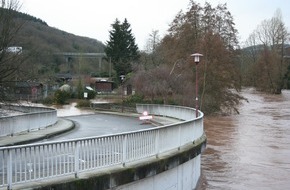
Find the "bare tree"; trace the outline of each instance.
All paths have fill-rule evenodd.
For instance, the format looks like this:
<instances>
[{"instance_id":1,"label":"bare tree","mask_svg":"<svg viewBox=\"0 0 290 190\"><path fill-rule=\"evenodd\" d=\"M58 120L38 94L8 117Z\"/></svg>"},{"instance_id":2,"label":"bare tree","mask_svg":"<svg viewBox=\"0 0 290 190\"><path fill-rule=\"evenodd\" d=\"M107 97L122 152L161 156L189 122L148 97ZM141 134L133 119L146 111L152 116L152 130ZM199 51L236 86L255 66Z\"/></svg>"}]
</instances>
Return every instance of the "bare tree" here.
<instances>
[{"instance_id":1,"label":"bare tree","mask_svg":"<svg viewBox=\"0 0 290 190\"><path fill-rule=\"evenodd\" d=\"M149 53L154 53L156 51L157 47L160 43L161 40L160 39L159 31L157 30L152 30L152 33L149 34L149 38L146 45L146 52Z\"/></svg>"},{"instance_id":2,"label":"bare tree","mask_svg":"<svg viewBox=\"0 0 290 190\"><path fill-rule=\"evenodd\" d=\"M229 111L235 110L241 98L237 92L240 86L238 69L236 61L238 45L237 32L231 13L227 9L226 4L220 4L214 8L208 3L203 7L191 1L188 11L184 13L180 12L171 24L168 35L163 38L162 43L163 56L168 64L174 64L174 60L186 59L187 62L183 80L179 80L179 86L187 86L181 91L174 91L173 94L181 94L188 99L187 95L192 95L194 91L195 73L195 69L192 59L188 56L195 52L201 52L204 56L199 67L199 85L200 106L204 112L217 112L222 110ZM192 106L194 101L191 100L190 106Z\"/></svg>"},{"instance_id":3,"label":"bare tree","mask_svg":"<svg viewBox=\"0 0 290 190\"><path fill-rule=\"evenodd\" d=\"M11 93L10 93L13 88L14 83L20 71L21 63L23 62L22 49L14 46L18 46L14 40L16 36L23 24L19 22L15 19L15 15L20 7L18 0L2 0L0 6L1 4L0 13L0 102L6 101L11 98Z\"/></svg>"},{"instance_id":4,"label":"bare tree","mask_svg":"<svg viewBox=\"0 0 290 190\"><path fill-rule=\"evenodd\" d=\"M236 108L242 98L237 92L240 86L239 68L236 63L237 61L237 52L238 46L237 35L232 16L227 9L226 4L221 4L214 8L208 3L203 7L191 0L187 13L180 11L170 25L168 30L168 34L164 36L159 45L155 48L152 44L155 40L156 33L151 34L151 50L157 53L156 55L161 62L147 69L141 68L135 75L134 80L137 92L139 92L147 98L155 99L162 98L165 104L171 100L177 104L189 106L193 106L194 102L193 99L195 92L194 88L195 84L195 69L193 61L190 55L196 52L201 52L204 56L199 67L199 84L200 108L205 112L209 113L223 111L230 111L237 110Z\"/></svg>"},{"instance_id":5,"label":"bare tree","mask_svg":"<svg viewBox=\"0 0 290 190\"><path fill-rule=\"evenodd\" d=\"M155 67L161 64L161 56L159 56L159 53L158 48L160 45L161 40L160 39L159 31L157 30L152 30L152 33L149 34L149 37L146 44L146 48L142 55L141 59L140 63L141 62L145 69L149 69L150 68Z\"/></svg>"},{"instance_id":6,"label":"bare tree","mask_svg":"<svg viewBox=\"0 0 290 190\"><path fill-rule=\"evenodd\" d=\"M255 73L255 81L254 83L257 88L261 90L280 94L283 87L285 74L287 71L287 64L283 58L285 54L285 50L284 50L287 40L289 40L289 33L287 30L283 21L281 11L278 9L275 14L271 19L264 20L248 38L247 43L249 47L247 52L252 58L252 72L250 73Z\"/></svg>"}]
</instances>

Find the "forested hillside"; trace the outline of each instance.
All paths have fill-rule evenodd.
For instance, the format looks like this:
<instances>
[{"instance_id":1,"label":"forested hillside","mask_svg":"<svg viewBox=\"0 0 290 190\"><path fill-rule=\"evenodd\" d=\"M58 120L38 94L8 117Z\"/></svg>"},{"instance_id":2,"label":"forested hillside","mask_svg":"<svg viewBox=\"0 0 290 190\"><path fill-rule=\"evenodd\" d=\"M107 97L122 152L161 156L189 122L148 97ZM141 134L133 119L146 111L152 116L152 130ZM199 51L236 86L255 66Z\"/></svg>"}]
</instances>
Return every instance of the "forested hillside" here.
<instances>
[{"instance_id":1,"label":"forested hillside","mask_svg":"<svg viewBox=\"0 0 290 190\"><path fill-rule=\"evenodd\" d=\"M23 56L26 56L26 68L30 68L28 75L34 78L39 78L40 75L50 78L57 73L72 73L89 74L98 72L96 64L97 60L77 58L70 60L69 65L65 57L56 55L61 52L96 53L104 53L104 44L98 40L86 37L77 36L53 27L48 26L46 22L24 13L17 12L14 14L14 19L20 28L9 45L10 46L18 46L22 47Z\"/></svg>"},{"instance_id":2,"label":"forested hillside","mask_svg":"<svg viewBox=\"0 0 290 190\"><path fill-rule=\"evenodd\" d=\"M50 52L56 52L60 51L65 52L103 52L104 46L101 42L90 38L77 36L61 30L48 26L46 22L29 15L21 13L17 13L17 20L23 24L14 43L15 46L22 46L24 50L32 51L36 49L45 51Z\"/></svg>"}]
</instances>

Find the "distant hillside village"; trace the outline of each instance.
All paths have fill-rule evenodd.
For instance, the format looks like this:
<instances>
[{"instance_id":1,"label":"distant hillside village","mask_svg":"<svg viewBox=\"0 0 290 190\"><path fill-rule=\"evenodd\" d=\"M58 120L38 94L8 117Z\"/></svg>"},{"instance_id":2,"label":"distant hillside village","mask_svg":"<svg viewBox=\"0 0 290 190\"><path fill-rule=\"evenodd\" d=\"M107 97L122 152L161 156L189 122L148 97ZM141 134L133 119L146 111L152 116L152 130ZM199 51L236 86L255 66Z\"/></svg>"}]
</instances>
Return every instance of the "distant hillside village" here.
<instances>
[{"instance_id":1,"label":"distant hillside village","mask_svg":"<svg viewBox=\"0 0 290 190\"><path fill-rule=\"evenodd\" d=\"M0 101L4 98L15 100L22 100L37 101L42 100L51 95L57 90L62 90L68 88L61 88L63 85L70 86L71 93L75 93L78 84L81 83L83 91L88 90L92 90L96 93L111 93L115 87L109 66L109 61L104 57L94 57L84 56L85 53L100 53L104 56L104 49L105 45L100 41L86 37L77 36L55 28L48 26L46 22L32 16L19 12L7 12L6 9L0 8L0 12L7 14L13 14L15 20L15 24L21 26L16 36L8 36L12 39L7 48L0 50L1 56L11 61L12 65L17 62L17 69L12 78L5 79L5 85L0 77L0 87L5 89L9 95L1 94ZM63 55L64 52L78 54L78 56ZM2 59L3 65L6 61ZM8 73L9 69L4 71Z\"/></svg>"},{"instance_id":2,"label":"distant hillside village","mask_svg":"<svg viewBox=\"0 0 290 190\"><path fill-rule=\"evenodd\" d=\"M77 86L76 85L80 79L79 76L74 76L70 74L56 74L55 79L55 84L48 84L40 82L30 81L20 82L16 82L14 87L15 91L15 98L19 100L23 100L34 101L41 100L45 98L50 94L58 90L65 91L69 91L74 94L77 90ZM97 94L107 94L114 93L114 81L107 77L100 77L82 76L82 80L84 81L84 92L93 91ZM132 94L132 89L131 85L126 85L125 92L127 94Z\"/></svg>"},{"instance_id":3,"label":"distant hillside village","mask_svg":"<svg viewBox=\"0 0 290 190\"><path fill-rule=\"evenodd\" d=\"M117 93L113 90L117 87L116 83L110 73L113 71L107 70L113 67L105 60L106 58L102 52L102 57L89 58L94 60L94 66L98 68L103 75L96 76L93 74L86 74L75 72L68 70L63 73L55 73L50 81L45 82L41 77L37 79L33 80L21 81L17 81L12 85L15 93L14 98L18 100L37 101L41 101L58 90L69 92L73 94L77 93L78 89L77 89L80 84L85 99L86 93L92 91L96 94L113 94ZM59 53L58 56L64 56L64 62L60 65L66 65L75 64L72 62L77 62L78 58L76 58L75 53ZM131 83L124 84L125 88L123 89L125 94L130 95L134 93ZM7 49L7 52L16 53L22 53L22 47L11 47ZM67 68L71 68L70 66Z\"/></svg>"},{"instance_id":4,"label":"distant hillside village","mask_svg":"<svg viewBox=\"0 0 290 190\"><path fill-rule=\"evenodd\" d=\"M54 73L50 78L51 80L47 81L40 77L37 79L29 79L25 81L18 81L12 82L11 87L13 87L15 93L13 97L17 100L38 101L42 100L46 98L51 94L58 90L64 91L68 91L71 93L76 93L78 84L81 83L84 94L84 97L87 91L93 91L97 94L107 94L114 93L113 91L116 85L111 74L112 70L108 70L112 68L112 67L110 62L106 61L106 57L104 53L72 53L67 52L63 53L57 53L51 56L57 56L59 60L59 66L64 68L58 71L65 71L63 72ZM75 66L73 66L77 64L79 68L80 66L79 60L86 56L90 59L99 74L95 74L91 73L87 74L81 73L80 71L76 72ZM11 46L6 49L5 52L20 55L22 52L27 53L22 47L18 46ZM126 94L132 94L132 89L131 85L127 85L125 89Z\"/></svg>"},{"instance_id":5,"label":"distant hillside village","mask_svg":"<svg viewBox=\"0 0 290 190\"><path fill-rule=\"evenodd\" d=\"M52 94L57 90L68 91L72 93L76 93L79 83L81 83L82 88L84 92L93 91L97 94L105 94L116 93L113 91L116 86L114 81L112 77L92 76L94 75L88 74L88 75L76 73L55 73L52 80L47 83L41 81L41 78L37 80L30 80L23 82L17 81L14 86L15 92L15 98L19 100L23 100L36 101L41 100L47 97ZM126 93L132 94L132 89L131 85L126 85L125 89ZM70 58L66 60L71 60Z\"/></svg>"}]
</instances>

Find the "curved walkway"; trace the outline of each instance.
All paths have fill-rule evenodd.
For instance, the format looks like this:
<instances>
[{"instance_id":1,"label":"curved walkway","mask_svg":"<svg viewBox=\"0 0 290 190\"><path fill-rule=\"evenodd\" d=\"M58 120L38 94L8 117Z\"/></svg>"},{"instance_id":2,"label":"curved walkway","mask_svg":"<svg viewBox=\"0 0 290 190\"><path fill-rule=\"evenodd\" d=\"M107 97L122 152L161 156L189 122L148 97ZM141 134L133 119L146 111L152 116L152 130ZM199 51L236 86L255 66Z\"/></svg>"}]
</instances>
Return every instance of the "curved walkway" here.
<instances>
[{"instance_id":1,"label":"curved walkway","mask_svg":"<svg viewBox=\"0 0 290 190\"><path fill-rule=\"evenodd\" d=\"M26 132L18 133L13 136L0 137L0 147L10 146L31 143L56 136L74 129L75 125L73 121L66 119L62 118L58 118L58 119L57 123L51 126L49 126L43 129L31 131L32 132ZM152 120L151 119L151 123L157 126L170 124L180 121L178 120L173 118L154 116ZM116 115L130 117L135 117L137 118L141 115L138 114L132 113L121 113L117 112L101 111L96 111L96 113L100 113Z\"/></svg>"},{"instance_id":2,"label":"curved walkway","mask_svg":"<svg viewBox=\"0 0 290 190\"><path fill-rule=\"evenodd\" d=\"M192 190L195 188L200 175L200 154L204 149L206 142L206 138L203 129L203 113L200 112L200 117L194 118L194 109L185 107L162 105L152 105L146 104L137 106L138 113L142 113L145 110L153 114L154 123L159 125L166 124L166 126L146 129L124 133L78 139L22 145L20 146L0 147L3 159L1 163L3 174L1 187L14 188L23 188L29 185L43 187L43 189L54 188L56 184L53 181L61 176L69 180L59 184L60 187L79 186L80 179L87 189L92 189L87 182L92 181L91 177L88 178L87 174L94 172L94 178L97 178L103 187L108 187L113 188L133 182L140 179L153 180L157 184L163 184L163 180L162 176L168 173L186 170L188 178L195 176L193 182L178 181L183 175L178 177L168 187L178 184L187 186L190 185ZM100 112L103 114L113 114L132 117L138 121L139 114L108 112ZM110 174L99 173L104 169L108 169L111 168ZM183 149L186 145L190 146L187 150ZM144 176L144 168L148 169ZM153 160L149 166L148 160ZM123 178L120 176L132 176ZM188 163L192 166L188 168ZM76 122L80 123L78 119ZM110 183L113 181L117 183Z\"/></svg>"}]
</instances>

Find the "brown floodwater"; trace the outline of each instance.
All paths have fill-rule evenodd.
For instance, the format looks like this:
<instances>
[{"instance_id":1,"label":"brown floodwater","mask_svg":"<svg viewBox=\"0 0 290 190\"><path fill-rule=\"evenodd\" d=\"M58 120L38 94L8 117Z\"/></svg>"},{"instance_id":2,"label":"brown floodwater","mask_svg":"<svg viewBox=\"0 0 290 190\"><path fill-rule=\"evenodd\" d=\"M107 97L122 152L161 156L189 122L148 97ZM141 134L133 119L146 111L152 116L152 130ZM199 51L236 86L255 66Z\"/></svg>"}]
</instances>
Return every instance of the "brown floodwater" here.
<instances>
[{"instance_id":1,"label":"brown floodwater","mask_svg":"<svg viewBox=\"0 0 290 190\"><path fill-rule=\"evenodd\" d=\"M259 189L263 190L284 189L290 189L290 91L286 90L280 95L268 95L260 93L252 89L246 89L242 91L242 95L248 99L248 103L244 101L239 110L241 114L228 116L219 116L205 117L205 129L208 140L207 148L202 155L202 173L199 190L230 190Z\"/></svg>"}]
</instances>

